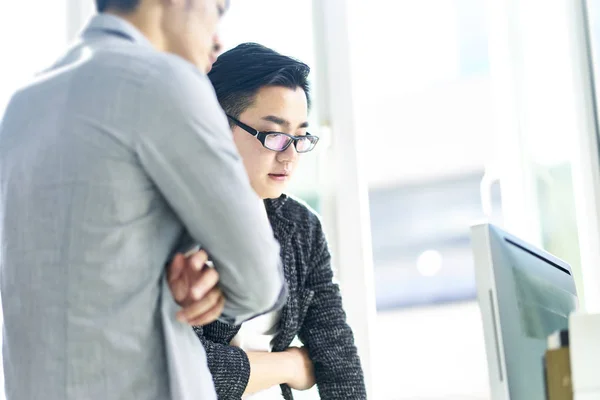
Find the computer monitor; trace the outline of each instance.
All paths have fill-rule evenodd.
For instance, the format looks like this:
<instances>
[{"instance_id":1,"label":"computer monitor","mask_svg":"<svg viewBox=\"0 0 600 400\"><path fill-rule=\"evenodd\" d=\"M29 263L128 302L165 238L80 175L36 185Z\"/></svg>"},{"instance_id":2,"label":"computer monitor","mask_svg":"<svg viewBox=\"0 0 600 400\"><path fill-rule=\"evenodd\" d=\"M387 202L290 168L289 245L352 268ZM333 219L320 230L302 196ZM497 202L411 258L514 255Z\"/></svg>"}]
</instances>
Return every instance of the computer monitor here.
<instances>
[{"instance_id":1,"label":"computer monitor","mask_svg":"<svg viewBox=\"0 0 600 400\"><path fill-rule=\"evenodd\" d=\"M483 324L492 400L544 400L543 356L547 347L547 337L556 330L568 328L568 315L576 310L578 304L573 276L569 265L548 253L524 242L493 225L485 223L473 226L471 230L472 244L475 266L478 302L480 306Z\"/></svg>"}]
</instances>

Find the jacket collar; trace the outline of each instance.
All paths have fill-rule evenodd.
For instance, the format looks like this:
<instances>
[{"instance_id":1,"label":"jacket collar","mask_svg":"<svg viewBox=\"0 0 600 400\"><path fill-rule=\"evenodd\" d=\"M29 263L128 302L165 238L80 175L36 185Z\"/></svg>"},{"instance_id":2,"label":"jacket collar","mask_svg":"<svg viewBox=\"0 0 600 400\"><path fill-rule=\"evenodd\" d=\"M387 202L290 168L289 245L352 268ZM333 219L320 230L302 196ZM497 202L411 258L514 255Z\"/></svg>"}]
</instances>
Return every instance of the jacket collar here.
<instances>
[{"instance_id":1,"label":"jacket collar","mask_svg":"<svg viewBox=\"0 0 600 400\"><path fill-rule=\"evenodd\" d=\"M265 200L265 206L273 227L275 236L281 246L281 254L284 271L285 279L288 284L289 294L285 304L281 311L279 331L271 343L274 351L283 351L288 345L297 330L297 317L299 310L297 266L292 259L294 251L294 244L292 239L296 231L297 227L296 223L286 218L282 210L289 198L284 194L278 198Z\"/></svg>"},{"instance_id":2,"label":"jacket collar","mask_svg":"<svg viewBox=\"0 0 600 400\"><path fill-rule=\"evenodd\" d=\"M84 38L101 34L119 36L132 42L146 46L153 47L152 43L132 24L120 17L111 14L101 13L93 16L82 32L81 36Z\"/></svg>"},{"instance_id":3,"label":"jacket collar","mask_svg":"<svg viewBox=\"0 0 600 400\"><path fill-rule=\"evenodd\" d=\"M264 202L266 208L269 213L274 212L279 212L288 200L288 196L284 194L283 193L280 197L272 199L265 199Z\"/></svg>"}]
</instances>

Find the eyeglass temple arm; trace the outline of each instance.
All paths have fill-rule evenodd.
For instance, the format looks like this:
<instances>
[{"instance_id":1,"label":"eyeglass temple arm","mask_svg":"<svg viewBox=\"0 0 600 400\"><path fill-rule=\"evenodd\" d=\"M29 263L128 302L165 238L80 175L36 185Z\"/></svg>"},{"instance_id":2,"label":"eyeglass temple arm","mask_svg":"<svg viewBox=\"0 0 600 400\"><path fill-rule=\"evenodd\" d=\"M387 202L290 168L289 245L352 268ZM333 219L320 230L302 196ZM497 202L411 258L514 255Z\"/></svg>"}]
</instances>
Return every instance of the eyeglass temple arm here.
<instances>
[{"instance_id":1,"label":"eyeglass temple arm","mask_svg":"<svg viewBox=\"0 0 600 400\"><path fill-rule=\"evenodd\" d=\"M225 115L230 119L237 125L246 131L254 136L258 136L260 132L257 130L247 125L235 118L227 114Z\"/></svg>"}]
</instances>

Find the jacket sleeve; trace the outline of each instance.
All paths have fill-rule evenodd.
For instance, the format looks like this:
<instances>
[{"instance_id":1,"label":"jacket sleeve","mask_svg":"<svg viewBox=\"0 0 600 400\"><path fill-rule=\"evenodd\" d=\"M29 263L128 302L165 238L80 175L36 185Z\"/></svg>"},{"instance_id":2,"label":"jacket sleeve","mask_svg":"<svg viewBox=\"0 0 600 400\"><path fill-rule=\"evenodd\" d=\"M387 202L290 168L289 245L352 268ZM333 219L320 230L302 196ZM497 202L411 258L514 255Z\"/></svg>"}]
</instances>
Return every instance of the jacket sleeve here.
<instances>
[{"instance_id":1,"label":"jacket sleeve","mask_svg":"<svg viewBox=\"0 0 600 400\"><path fill-rule=\"evenodd\" d=\"M190 65L169 57L169 62L149 79L137 98L131 100L140 103L139 115L133 116L139 123L135 144L135 151L141 166L194 240L208 251L220 276L220 286L225 295L224 320L236 324L282 305L286 292L279 253L279 245L275 239L262 201L252 189L241 159L235 147L225 115L220 107L208 78Z\"/></svg>"},{"instance_id":2,"label":"jacket sleeve","mask_svg":"<svg viewBox=\"0 0 600 400\"><path fill-rule=\"evenodd\" d=\"M224 343L213 341L206 337L202 327L194 327L194 331L202 343L205 349L207 358L208 366L211 373L217 394L219 400L240 400L248 384L250 375L250 365L249 360L245 352L240 348Z\"/></svg>"},{"instance_id":3,"label":"jacket sleeve","mask_svg":"<svg viewBox=\"0 0 600 400\"><path fill-rule=\"evenodd\" d=\"M309 307L304 321L299 333L299 338L306 347L313 362L317 386L322 400L349 399L356 400L366 399L366 392L363 373L359 357L354 342L353 332L346 321L346 315L343 309L342 300L338 285L333 282L333 272L331 266L331 258L323 231L319 226L314 254L307 277L306 288L314 291L313 300Z\"/></svg>"}]
</instances>

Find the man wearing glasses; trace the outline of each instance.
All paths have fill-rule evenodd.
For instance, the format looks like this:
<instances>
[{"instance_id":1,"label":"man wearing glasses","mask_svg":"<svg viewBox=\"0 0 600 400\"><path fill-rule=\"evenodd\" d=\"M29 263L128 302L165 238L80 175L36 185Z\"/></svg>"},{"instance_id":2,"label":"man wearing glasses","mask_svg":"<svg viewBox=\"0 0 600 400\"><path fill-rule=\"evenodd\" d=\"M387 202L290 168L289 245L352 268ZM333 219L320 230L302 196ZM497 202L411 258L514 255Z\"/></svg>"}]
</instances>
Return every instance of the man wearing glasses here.
<instances>
[{"instance_id":1,"label":"man wearing glasses","mask_svg":"<svg viewBox=\"0 0 600 400\"><path fill-rule=\"evenodd\" d=\"M331 258L319 217L303 203L284 194L300 163L318 143L318 137L308 133L309 90L307 65L255 43L245 43L223 54L218 58L208 76L216 91L217 97L229 118L235 144L242 157L253 188L264 201L271 224L280 243L285 278L289 291L288 299L281 312L274 311L241 324L227 324L219 321L194 328L206 349L208 362L219 398L263 400L292 399L292 389L305 390L317 385L321 400L366 400L363 373L351 330L346 321L339 289L333 281ZM292 342L297 335L304 347L293 347Z\"/></svg>"}]
</instances>

